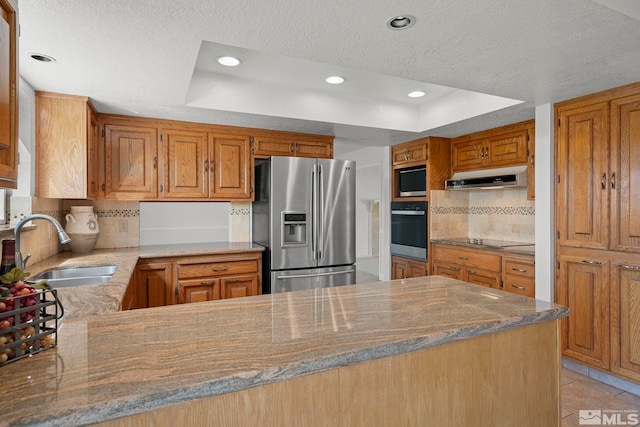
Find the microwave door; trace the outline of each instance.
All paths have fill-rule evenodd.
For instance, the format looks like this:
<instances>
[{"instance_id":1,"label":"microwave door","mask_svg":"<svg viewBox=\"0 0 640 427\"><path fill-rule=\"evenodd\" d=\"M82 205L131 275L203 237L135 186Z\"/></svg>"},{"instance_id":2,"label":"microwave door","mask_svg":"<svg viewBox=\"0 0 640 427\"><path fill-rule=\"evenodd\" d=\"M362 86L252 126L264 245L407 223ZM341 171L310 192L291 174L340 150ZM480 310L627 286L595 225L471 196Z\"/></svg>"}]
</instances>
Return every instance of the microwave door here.
<instances>
[{"instance_id":1,"label":"microwave door","mask_svg":"<svg viewBox=\"0 0 640 427\"><path fill-rule=\"evenodd\" d=\"M426 168L422 166L415 168L408 168L399 170L397 176L399 185L398 192L400 197L419 197L426 196Z\"/></svg>"}]
</instances>

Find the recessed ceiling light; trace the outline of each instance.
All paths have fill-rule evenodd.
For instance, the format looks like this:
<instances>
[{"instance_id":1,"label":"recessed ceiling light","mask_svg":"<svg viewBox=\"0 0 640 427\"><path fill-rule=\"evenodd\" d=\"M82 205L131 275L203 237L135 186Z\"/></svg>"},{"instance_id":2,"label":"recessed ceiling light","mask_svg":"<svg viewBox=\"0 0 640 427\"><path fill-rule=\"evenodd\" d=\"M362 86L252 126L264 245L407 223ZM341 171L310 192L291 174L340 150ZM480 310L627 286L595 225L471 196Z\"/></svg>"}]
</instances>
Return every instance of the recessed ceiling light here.
<instances>
[{"instance_id":1,"label":"recessed ceiling light","mask_svg":"<svg viewBox=\"0 0 640 427\"><path fill-rule=\"evenodd\" d=\"M47 63L50 62L56 62L56 59L50 56L43 54L36 53L32 53L28 55L33 59L38 61Z\"/></svg>"},{"instance_id":2,"label":"recessed ceiling light","mask_svg":"<svg viewBox=\"0 0 640 427\"><path fill-rule=\"evenodd\" d=\"M413 98L417 98L421 97L425 95L425 92L421 91L413 91L409 93L408 92L408 96Z\"/></svg>"},{"instance_id":3,"label":"recessed ceiling light","mask_svg":"<svg viewBox=\"0 0 640 427\"><path fill-rule=\"evenodd\" d=\"M330 84L340 84L344 82L346 80L342 77L338 76L331 76L326 79L326 82Z\"/></svg>"},{"instance_id":4,"label":"recessed ceiling light","mask_svg":"<svg viewBox=\"0 0 640 427\"><path fill-rule=\"evenodd\" d=\"M222 56L218 58L217 57L217 62L222 65L231 67L236 66L237 66L242 62L237 58L229 56Z\"/></svg>"},{"instance_id":5,"label":"recessed ceiling light","mask_svg":"<svg viewBox=\"0 0 640 427\"><path fill-rule=\"evenodd\" d=\"M413 26L416 20L414 16L408 15L400 15L394 17L387 21L387 27L391 29L397 30L409 28L409 27Z\"/></svg>"}]
</instances>

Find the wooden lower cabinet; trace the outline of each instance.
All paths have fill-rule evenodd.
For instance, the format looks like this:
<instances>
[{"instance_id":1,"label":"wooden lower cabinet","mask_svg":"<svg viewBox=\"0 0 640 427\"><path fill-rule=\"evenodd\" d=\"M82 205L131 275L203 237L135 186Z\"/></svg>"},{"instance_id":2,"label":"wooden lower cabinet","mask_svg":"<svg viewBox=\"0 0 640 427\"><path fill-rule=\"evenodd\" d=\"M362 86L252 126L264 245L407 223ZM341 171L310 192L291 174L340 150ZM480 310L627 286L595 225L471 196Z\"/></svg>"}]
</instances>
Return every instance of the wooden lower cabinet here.
<instances>
[{"instance_id":1,"label":"wooden lower cabinet","mask_svg":"<svg viewBox=\"0 0 640 427\"><path fill-rule=\"evenodd\" d=\"M621 263L612 267L613 276L611 282L611 349L612 371L623 375L637 382L640 380L640 265Z\"/></svg>"},{"instance_id":2,"label":"wooden lower cabinet","mask_svg":"<svg viewBox=\"0 0 640 427\"><path fill-rule=\"evenodd\" d=\"M178 303L198 302L222 299L257 295L261 293L261 253L257 252L182 258L176 261L177 299Z\"/></svg>"},{"instance_id":3,"label":"wooden lower cabinet","mask_svg":"<svg viewBox=\"0 0 640 427\"><path fill-rule=\"evenodd\" d=\"M400 257L392 256L392 279L401 279L428 276L428 270L427 263L423 261L419 261Z\"/></svg>"},{"instance_id":4,"label":"wooden lower cabinet","mask_svg":"<svg viewBox=\"0 0 640 427\"><path fill-rule=\"evenodd\" d=\"M202 256L174 257L141 260L138 264L123 298L122 310L162 306L180 303L199 302L257 295L261 294L261 252L240 252Z\"/></svg>"},{"instance_id":5,"label":"wooden lower cabinet","mask_svg":"<svg viewBox=\"0 0 640 427\"><path fill-rule=\"evenodd\" d=\"M562 348L563 354L572 358L603 369L609 369L609 280L608 261L599 259L587 258L586 256L562 255L559 258L560 271L556 299L558 303L569 307L570 315L562 320Z\"/></svg>"},{"instance_id":6,"label":"wooden lower cabinet","mask_svg":"<svg viewBox=\"0 0 640 427\"><path fill-rule=\"evenodd\" d=\"M534 256L528 255L507 254L479 249L461 248L448 245L433 244L431 249L432 265L432 275L439 275L513 293L535 298L535 265Z\"/></svg>"}]
</instances>

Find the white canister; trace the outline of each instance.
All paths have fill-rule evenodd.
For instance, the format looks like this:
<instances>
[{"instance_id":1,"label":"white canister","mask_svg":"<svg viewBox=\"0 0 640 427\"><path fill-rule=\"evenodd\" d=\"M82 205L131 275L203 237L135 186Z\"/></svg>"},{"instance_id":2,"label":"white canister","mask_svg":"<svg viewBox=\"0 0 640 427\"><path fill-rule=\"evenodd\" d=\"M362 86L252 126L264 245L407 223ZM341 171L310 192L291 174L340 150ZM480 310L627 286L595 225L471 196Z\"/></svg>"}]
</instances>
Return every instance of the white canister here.
<instances>
[{"instance_id":1,"label":"white canister","mask_svg":"<svg viewBox=\"0 0 640 427\"><path fill-rule=\"evenodd\" d=\"M93 249L97 241L99 234L99 225L92 206L70 206L70 213L65 216L66 222L65 230L72 240L69 243L72 252L88 252Z\"/></svg>"}]
</instances>

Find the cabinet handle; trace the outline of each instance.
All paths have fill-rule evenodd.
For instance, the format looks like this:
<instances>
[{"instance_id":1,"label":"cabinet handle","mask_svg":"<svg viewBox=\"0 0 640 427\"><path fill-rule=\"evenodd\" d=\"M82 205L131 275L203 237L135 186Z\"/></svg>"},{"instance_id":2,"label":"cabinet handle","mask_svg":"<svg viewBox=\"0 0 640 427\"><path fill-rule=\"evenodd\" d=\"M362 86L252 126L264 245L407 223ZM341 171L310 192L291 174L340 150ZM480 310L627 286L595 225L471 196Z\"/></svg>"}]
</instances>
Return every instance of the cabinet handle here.
<instances>
[{"instance_id":1,"label":"cabinet handle","mask_svg":"<svg viewBox=\"0 0 640 427\"><path fill-rule=\"evenodd\" d=\"M615 173L616 172L612 173L610 181L611 187L611 189L615 190L615 184L616 182Z\"/></svg>"},{"instance_id":2,"label":"cabinet handle","mask_svg":"<svg viewBox=\"0 0 640 427\"><path fill-rule=\"evenodd\" d=\"M460 256L458 256L458 259L462 260L466 260L464 261L468 260L468 258Z\"/></svg>"},{"instance_id":3,"label":"cabinet handle","mask_svg":"<svg viewBox=\"0 0 640 427\"><path fill-rule=\"evenodd\" d=\"M618 264L618 267L625 269L634 270L640 270L640 266L630 265L622 264Z\"/></svg>"},{"instance_id":4,"label":"cabinet handle","mask_svg":"<svg viewBox=\"0 0 640 427\"><path fill-rule=\"evenodd\" d=\"M153 169L156 170L157 168L157 157L154 157L153 160Z\"/></svg>"},{"instance_id":5,"label":"cabinet handle","mask_svg":"<svg viewBox=\"0 0 640 427\"><path fill-rule=\"evenodd\" d=\"M217 272L224 271L228 270L228 267L226 266L222 266L224 267L216 267L212 269L212 271Z\"/></svg>"},{"instance_id":6,"label":"cabinet handle","mask_svg":"<svg viewBox=\"0 0 640 427\"><path fill-rule=\"evenodd\" d=\"M215 284L215 280L210 280L208 281L201 281L200 284L203 285L213 285Z\"/></svg>"},{"instance_id":7,"label":"cabinet handle","mask_svg":"<svg viewBox=\"0 0 640 427\"><path fill-rule=\"evenodd\" d=\"M521 290L525 290L526 288L522 286L514 285L512 284L511 286L514 288Z\"/></svg>"},{"instance_id":8,"label":"cabinet handle","mask_svg":"<svg viewBox=\"0 0 640 427\"><path fill-rule=\"evenodd\" d=\"M469 270L468 273L471 274L476 274L476 272L471 270Z\"/></svg>"},{"instance_id":9,"label":"cabinet handle","mask_svg":"<svg viewBox=\"0 0 640 427\"><path fill-rule=\"evenodd\" d=\"M528 270L522 269L520 269L513 267L512 266L512 270L518 272L524 273Z\"/></svg>"},{"instance_id":10,"label":"cabinet handle","mask_svg":"<svg viewBox=\"0 0 640 427\"><path fill-rule=\"evenodd\" d=\"M209 160L207 160L209 159L205 160L204 165L204 172L207 172L209 168Z\"/></svg>"},{"instance_id":11,"label":"cabinet handle","mask_svg":"<svg viewBox=\"0 0 640 427\"><path fill-rule=\"evenodd\" d=\"M535 167L535 155L532 155L531 158L531 162L530 162L532 167Z\"/></svg>"},{"instance_id":12,"label":"cabinet handle","mask_svg":"<svg viewBox=\"0 0 640 427\"><path fill-rule=\"evenodd\" d=\"M604 190L606 189L606 173L603 173L601 180L601 189Z\"/></svg>"},{"instance_id":13,"label":"cabinet handle","mask_svg":"<svg viewBox=\"0 0 640 427\"><path fill-rule=\"evenodd\" d=\"M600 265L602 264L602 262L597 260L590 260L592 261L586 260L582 260L581 262L585 264Z\"/></svg>"},{"instance_id":14,"label":"cabinet handle","mask_svg":"<svg viewBox=\"0 0 640 427\"><path fill-rule=\"evenodd\" d=\"M291 143L290 146L290 152L293 153L294 153L294 143Z\"/></svg>"},{"instance_id":15,"label":"cabinet handle","mask_svg":"<svg viewBox=\"0 0 640 427\"><path fill-rule=\"evenodd\" d=\"M299 152L299 147L296 143L296 154L300 153Z\"/></svg>"},{"instance_id":16,"label":"cabinet handle","mask_svg":"<svg viewBox=\"0 0 640 427\"><path fill-rule=\"evenodd\" d=\"M450 267L451 270L458 271L460 270L460 267Z\"/></svg>"}]
</instances>

